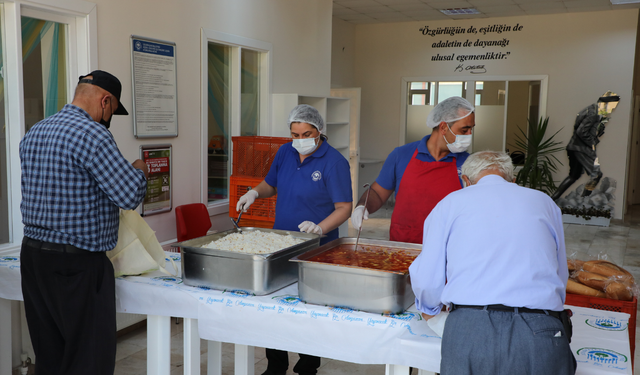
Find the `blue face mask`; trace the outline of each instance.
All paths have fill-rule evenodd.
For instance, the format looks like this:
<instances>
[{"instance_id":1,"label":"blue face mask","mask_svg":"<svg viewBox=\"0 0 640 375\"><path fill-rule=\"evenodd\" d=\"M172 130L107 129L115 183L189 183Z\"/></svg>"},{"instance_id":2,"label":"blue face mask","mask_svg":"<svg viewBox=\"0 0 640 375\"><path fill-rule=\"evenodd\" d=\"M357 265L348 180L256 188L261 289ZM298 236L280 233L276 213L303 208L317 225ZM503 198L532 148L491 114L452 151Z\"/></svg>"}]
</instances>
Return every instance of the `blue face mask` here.
<instances>
[{"instance_id":1,"label":"blue face mask","mask_svg":"<svg viewBox=\"0 0 640 375\"><path fill-rule=\"evenodd\" d=\"M316 140L320 137L313 138L293 139L292 146L302 155L307 155L312 153L316 150L317 146Z\"/></svg>"}]
</instances>

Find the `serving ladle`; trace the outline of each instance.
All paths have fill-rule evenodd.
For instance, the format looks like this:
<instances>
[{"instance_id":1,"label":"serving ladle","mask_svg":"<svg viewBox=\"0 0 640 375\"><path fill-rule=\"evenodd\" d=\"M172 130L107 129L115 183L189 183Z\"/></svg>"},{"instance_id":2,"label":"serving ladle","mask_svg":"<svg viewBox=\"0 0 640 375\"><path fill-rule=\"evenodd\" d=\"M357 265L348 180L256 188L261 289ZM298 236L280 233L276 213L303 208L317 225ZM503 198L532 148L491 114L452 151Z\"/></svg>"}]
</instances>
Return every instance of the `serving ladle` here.
<instances>
[{"instance_id":1,"label":"serving ladle","mask_svg":"<svg viewBox=\"0 0 640 375\"><path fill-rule=\"evenodd\" d=\"M237 219L238 220L234 220L231 216L230 219L235 227L239 232L242 232L242 230L239 226L239 222L244 211L244 207L242 207L240 211L240 213Z\"/></svg>"},{"instance_id":2,"label":"serving ladle","mask_svg":"<svg viewBox=\"0 0 640 375\"><path fill-rule=\"evenodd\" d=\"M354 251L357 251L360 235L361 235L362 225L364 221L364 217L371 188L369 183L363 184L363 188L368 188L367 190L367 194L365 199L364 208L362 215L362 220L361 220L355 245Z\"/></svg>"}]
</instances>

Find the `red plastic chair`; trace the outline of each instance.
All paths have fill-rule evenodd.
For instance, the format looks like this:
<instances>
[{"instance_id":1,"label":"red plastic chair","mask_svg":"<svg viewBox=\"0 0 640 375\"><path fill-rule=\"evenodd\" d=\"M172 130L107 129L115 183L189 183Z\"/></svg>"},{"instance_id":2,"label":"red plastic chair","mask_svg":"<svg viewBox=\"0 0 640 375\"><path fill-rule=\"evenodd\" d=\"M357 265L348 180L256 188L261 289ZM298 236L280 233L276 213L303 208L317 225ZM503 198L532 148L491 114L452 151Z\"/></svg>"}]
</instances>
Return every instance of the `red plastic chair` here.
<instances>
[{"instance_id":1,"label":"red plastic chair","mask_svg":"<svg viewBox=\"0 0 640 375\"><path fill-rule=\"evenodd\" d=\"M201 203L193 203L195 204L190 204L178 206L175 208L177 232L177 236L178 242L180 242L199 237L204 236L211 227L211 223L208 211L206 205Z\"/></svg>"}]
</instances>

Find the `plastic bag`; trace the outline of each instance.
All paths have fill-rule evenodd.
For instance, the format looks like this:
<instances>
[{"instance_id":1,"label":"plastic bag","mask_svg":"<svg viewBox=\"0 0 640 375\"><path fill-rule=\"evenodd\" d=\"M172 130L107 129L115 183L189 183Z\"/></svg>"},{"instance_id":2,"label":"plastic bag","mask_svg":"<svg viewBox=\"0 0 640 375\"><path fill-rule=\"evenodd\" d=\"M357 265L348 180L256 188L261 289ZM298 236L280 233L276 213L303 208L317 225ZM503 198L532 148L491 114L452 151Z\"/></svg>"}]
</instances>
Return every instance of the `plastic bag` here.
<instances>
[{"instance_id":1,"label":"plastic bag","mask_svg":"<svg viewBox=\"0 0 640 375\"><path fill-rule=\"evenodd\" d=\"M160 270L166 274L171 275L165 268L166 261L165 254L155 235L155 233L135 210L121 210L117 246L112 250L107 252L107 256L112 262L114 269L115 277L126 275L138 275L156 270Z\"/></svg>"},{"instance_id":2,"label":"plastic bag","mask_svg":"<svg viewBox=\"0 0 640 375\"><path fill-rule=\"evenodd\" d=\"M626 270L607 260L606 254L599 254L596 259L584 261L577 259L572 256L568 258L567 262L570 274L570 280L566 291L573 293L586 295L603 297L618 300L628 301L632 300L634 296L640 296L640 289L634 280L633 276ZM586 289L580 286L586 286ZM571 281L575 281L572 285Z\"/></svg>"}]
</instances>

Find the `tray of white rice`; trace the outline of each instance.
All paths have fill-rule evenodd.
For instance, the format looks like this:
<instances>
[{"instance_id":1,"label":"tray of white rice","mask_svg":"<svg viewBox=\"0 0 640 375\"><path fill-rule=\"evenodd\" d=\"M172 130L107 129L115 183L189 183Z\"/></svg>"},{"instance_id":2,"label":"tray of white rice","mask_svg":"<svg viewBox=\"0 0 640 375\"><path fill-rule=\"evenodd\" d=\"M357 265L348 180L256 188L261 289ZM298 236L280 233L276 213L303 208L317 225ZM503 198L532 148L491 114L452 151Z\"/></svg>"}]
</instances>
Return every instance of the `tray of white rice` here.
<instances>
[{"instance_id":1,"label":"tray of white rice","mask_svg":"<svg viewBox=\"0 0 640 375\"><path fill-rule=\"evenodd\" d=\"M298 275L297 265L288 261L289 259L319 246L320 236L316 234L260 228L245 228L241 232L235 229L209 235L182 242L175 245L181 249L182 257L182 274L183 282L188 285L224 290L239 290L258 295L269 294L297 281Z\"/></svg>"}]
</instances>

